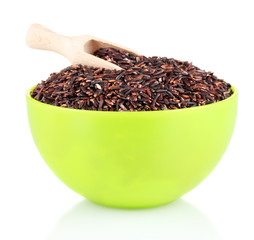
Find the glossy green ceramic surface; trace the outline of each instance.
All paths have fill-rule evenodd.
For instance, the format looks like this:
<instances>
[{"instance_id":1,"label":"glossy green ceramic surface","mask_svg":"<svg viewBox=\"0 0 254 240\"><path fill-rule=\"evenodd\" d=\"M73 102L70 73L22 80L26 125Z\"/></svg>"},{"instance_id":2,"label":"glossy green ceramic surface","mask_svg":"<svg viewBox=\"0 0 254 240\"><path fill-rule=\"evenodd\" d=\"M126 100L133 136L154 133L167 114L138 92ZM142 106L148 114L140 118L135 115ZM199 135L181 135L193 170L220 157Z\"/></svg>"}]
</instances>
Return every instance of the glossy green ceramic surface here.
<instances>
[{"instance_id":1,"label":"glossy green ceramic surface","mask_svg":"<svg viewBox=\"0 0 254 240\"><path fill-rule=\"evenodd\" d=\"M32 88L26 93L29 122L34 140L41 155L49 167L59 179L76 192L96 203L112 207L131 208L140 208L156 206L171 202L188 192L204 180L215 167L225 152L233 132L236 118L238 92L234 88L234 94L226 100L204 106L173 110L138 112L116 112L77 110L53 106L36 101L30 95Z\"/></svg>"}]
</instances>

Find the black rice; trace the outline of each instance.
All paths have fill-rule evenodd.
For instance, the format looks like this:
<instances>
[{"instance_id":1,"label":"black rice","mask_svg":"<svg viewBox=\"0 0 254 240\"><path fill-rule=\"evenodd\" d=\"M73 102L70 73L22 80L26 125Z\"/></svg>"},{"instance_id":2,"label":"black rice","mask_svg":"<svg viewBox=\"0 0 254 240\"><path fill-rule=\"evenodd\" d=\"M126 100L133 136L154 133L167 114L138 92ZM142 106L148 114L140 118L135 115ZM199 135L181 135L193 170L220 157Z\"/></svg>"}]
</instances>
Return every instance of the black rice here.
<instances>
[{"instance_id":1,"label":"black rice","mask_svg":"<svg viewBox=\"0 0 254 240\"><path fill-rule=\"evenodd\" d=\"M223 100L232 95L231 85L223 80L216 77L213 73L202 70L188 62L176 60L172 58L136 56L129 53L111 48L98 49L94 54L96 56L120 66L124 70L110 70L79 65L70 66L57 73L52 73L48 79L38 84L31 93L32 97L37 100L51 105L69 108L89 110L110 111L148 111L187 108L209 104Z\"/></svg>"}]
</instances>

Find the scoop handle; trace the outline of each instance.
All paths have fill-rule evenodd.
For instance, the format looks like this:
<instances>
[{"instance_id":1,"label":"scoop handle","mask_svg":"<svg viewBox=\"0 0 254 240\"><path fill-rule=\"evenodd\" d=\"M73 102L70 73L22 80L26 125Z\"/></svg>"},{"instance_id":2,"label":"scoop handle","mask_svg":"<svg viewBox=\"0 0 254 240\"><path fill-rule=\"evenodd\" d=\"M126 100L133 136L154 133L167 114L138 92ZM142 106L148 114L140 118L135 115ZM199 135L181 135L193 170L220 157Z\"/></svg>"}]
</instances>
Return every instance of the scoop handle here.
<instances>
[{"instance_id":1,"label":"scoop handle","mask_svg":"<svg viewBox=\"0 0 254 240\"><path fill-rule=\"evenodd\" d=\"M70 52L71 43L70 45L71 39L72 38L58 34L50 30L39 24L32 24L28 30L26 36L26 42L27 46L28 46L35 49L47 50L56 52L64 56L68 59L70 60L72 59L71 50Z\"/></svg>"}]
</instances>

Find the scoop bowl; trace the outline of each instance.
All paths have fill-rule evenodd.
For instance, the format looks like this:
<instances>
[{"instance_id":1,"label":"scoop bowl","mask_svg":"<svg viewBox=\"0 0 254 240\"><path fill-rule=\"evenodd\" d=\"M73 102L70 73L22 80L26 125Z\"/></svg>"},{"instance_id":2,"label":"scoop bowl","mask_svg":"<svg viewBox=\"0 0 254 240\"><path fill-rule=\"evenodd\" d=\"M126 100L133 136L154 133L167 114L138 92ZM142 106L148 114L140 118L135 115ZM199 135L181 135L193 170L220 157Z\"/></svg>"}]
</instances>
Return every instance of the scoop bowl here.
<instances>
[{"instance_id":1,"label":"scoop bowl","mask_svg":"<svg viewBox=\"0 0 254 240\"><path fill-rule=\"evenodd\" d=\"M70 188L81 195L94 202L106 206L124 208L142 208L162 205L174 201L195 187L207 177L222 157L230 141L234 128L237 112L238 91L233 87L233 95L222 101L203 106L173 110L138 112L115 112L78 110L53 106L35 100L30 96L31 88L26 95L29 122L33 138L40 153L45 162L58 178Z\"/></svg>"}]
</instances>

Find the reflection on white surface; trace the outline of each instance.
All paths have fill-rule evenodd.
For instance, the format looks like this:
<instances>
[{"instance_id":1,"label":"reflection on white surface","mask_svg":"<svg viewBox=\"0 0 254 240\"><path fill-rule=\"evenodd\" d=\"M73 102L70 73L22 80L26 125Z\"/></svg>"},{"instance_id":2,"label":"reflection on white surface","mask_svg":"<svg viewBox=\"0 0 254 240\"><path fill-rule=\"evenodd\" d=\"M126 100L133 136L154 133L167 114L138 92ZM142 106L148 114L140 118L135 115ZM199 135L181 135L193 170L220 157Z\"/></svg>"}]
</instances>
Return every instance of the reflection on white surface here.
<instances>
[{"instance_id":1,"label":"reflection on white surface","mask_svg":"<svg viewBox=\"0 0 254 240\"><path fill-rule=\"evenodd\" d=\"M220 238L213 225L206 215L186 201L180 199L170 204L155 208L134 210L119 209L109 208L97 205L87 200L84 200L77 204L61 217L51 231L47 239L48 240L83 240L87 239L92 240L105 239L116 240L140 240L145 239L162 240L166 239L179 240L219 240Z\"/></svg>"}]
</instances>

